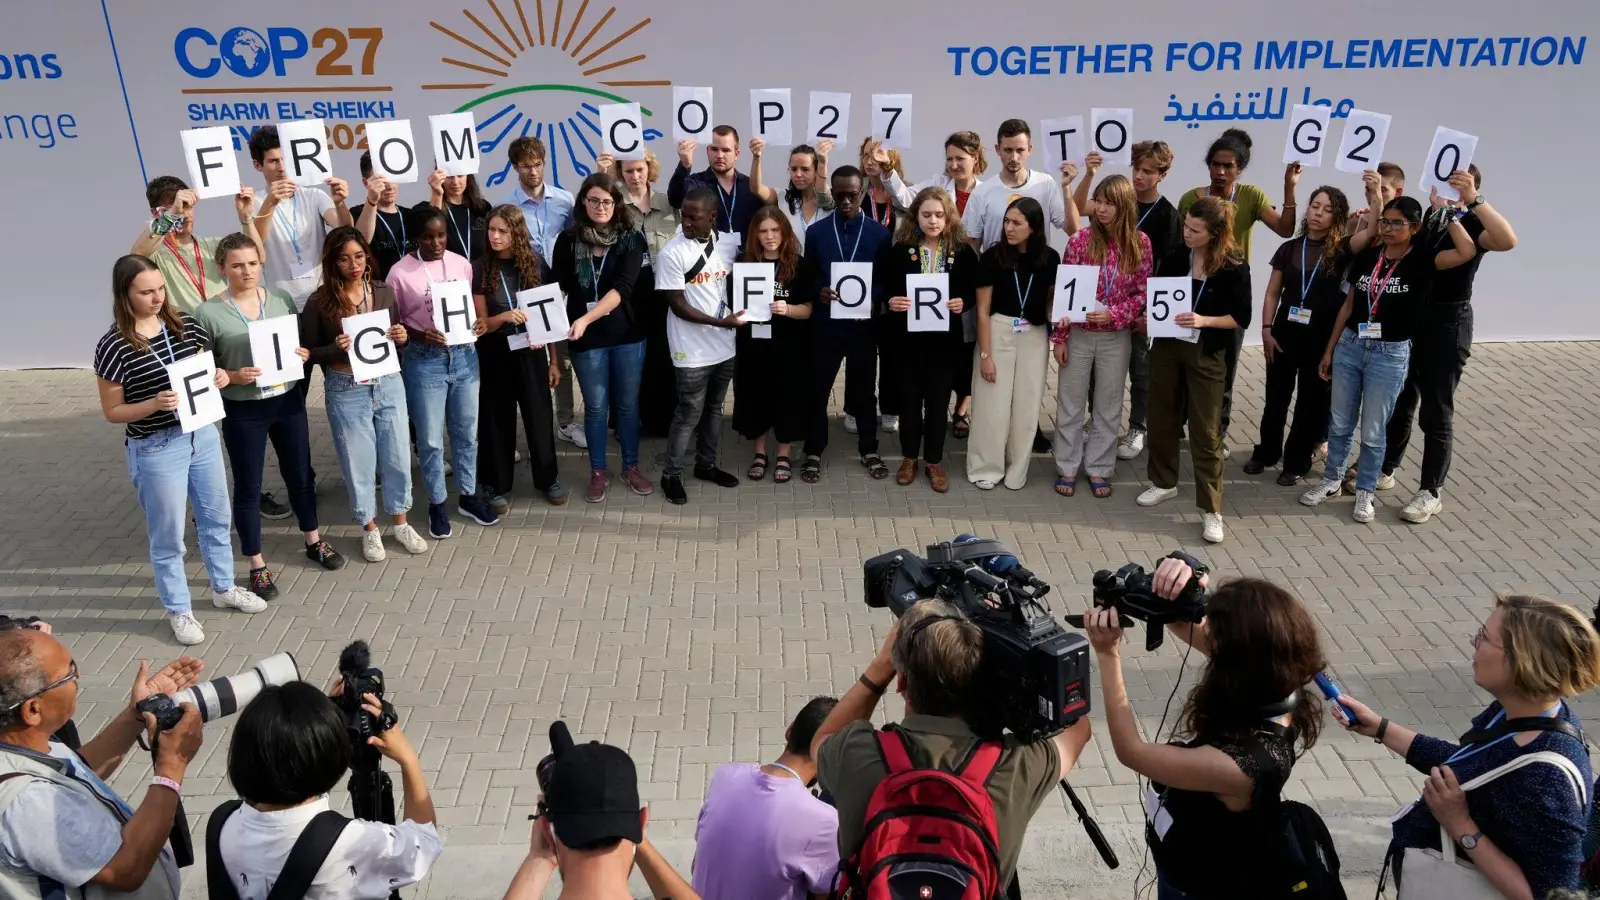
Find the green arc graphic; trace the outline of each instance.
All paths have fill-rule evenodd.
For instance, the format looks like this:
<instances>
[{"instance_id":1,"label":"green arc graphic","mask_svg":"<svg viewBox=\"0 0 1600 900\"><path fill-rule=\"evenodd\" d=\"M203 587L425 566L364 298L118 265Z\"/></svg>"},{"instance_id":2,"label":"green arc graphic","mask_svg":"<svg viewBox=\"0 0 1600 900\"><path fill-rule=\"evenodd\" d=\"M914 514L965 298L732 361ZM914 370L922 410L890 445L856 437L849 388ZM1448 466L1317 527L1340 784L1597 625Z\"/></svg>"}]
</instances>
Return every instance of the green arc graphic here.
<instances>
[{"instance_id":1,"label":"green arc graphic","mask_svg":"<svg viewBox=\"0 0 1600 900\"><path fill-rule=\"evenodd\" d=\"M478 105L509 95L527 92L560 91L586 94L618 103L629 103L633 101L615 94L600 90L576 85L560 84L535 84L507 88L481 96L462 105L453 111L458 113L469 110ZM647 116L653 116L653 112L648 108L641 105L641 112Z\"/></svg>"}]
</instances>

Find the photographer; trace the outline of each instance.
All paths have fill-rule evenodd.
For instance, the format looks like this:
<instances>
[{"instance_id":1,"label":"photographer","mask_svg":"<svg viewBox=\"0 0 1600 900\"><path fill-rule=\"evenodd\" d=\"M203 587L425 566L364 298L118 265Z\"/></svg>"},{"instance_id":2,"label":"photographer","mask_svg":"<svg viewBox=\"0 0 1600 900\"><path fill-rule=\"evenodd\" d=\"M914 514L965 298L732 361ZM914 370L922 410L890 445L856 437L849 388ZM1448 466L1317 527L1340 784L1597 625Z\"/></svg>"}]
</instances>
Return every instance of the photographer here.
<instances>
[{"instance_id":1,"label":"photographer","mask_svg":"<svg viewBox=\"0 0 1600 900\"><path fill-rule=\"evenodd\" d=\"M558 900L629 900L628 876L636 863L655 900L701 900L696 892L644 836L649 812L639 803L636 766L626 752L614 746L593 742L568 747L550 768L546 794L540 797L541 813L533 822L530 850L504 895L504 900L541 900L552 875L559 869L562 883Z\"/></svg>"},{"instance_id":2,"label":"photographer","mask_svg":"<svg viewBox=\"0 0 1600 900\"><path fill-rule=\"evenodd\" d=\"M214 887L230 888L242 900L263 900L285 872L293 847L313 821L331 810L327 795L350 768L353 749L345 718L333 701L311 684L296 681L280 686L266 686L241 714L228 754L228 779L244 801L231 810L222 806L215 815L225 815L218 844L222 866ZM304 895L309 900L388 898L393 890L421 881L442 851L433 805L417 753L399 727L392 727L366 742L399 766L404 790L404 821L397 825L359 819L343 820L343 829L318 866ZM367 694L364 710L380 720L384 714L376 696Z\"/></svg>"},{"instance_id":3,"label":"photographer","mask_svg":"<svg viewBox=\"0 0 1600 900\"><path fill-rule=\"evenodd\" d=\"M201 719L194 707L186 704L177 726L159 736L154 757L154 776L137 811L105 784L141 733L155 723L135 710L136 703L156 694L178 692L194 684L204 665L198 659L180 658L153 675L141 661L129 704L97 735L75 752L51 738L76 712L79 671L69 651L51 635L29 627L0 630L0 898L82 897L113 892L129 893L143 900L176 900L180 891L179 870L166 841L173 827L183 776L202 744Z\"/></svg>"},{"instance_id":4,"label":"photographer","mask_svg":"<svg viewBox=\"0 0 1600 900\"><path fill-rule=\"evenodd\" d=\"M852 857L864 841L868 805L877 787L890 774L870 719L879 699L893 683L904 698L906 717L893 731L904 738L913 765L957 773L982 744L965 719L984 686L976 682L983 651L983 632L948 602L925 599L908 608L891 629L875 658L822 724L812 742L811 755L817 764L819 784L832 795L839 811L839 849L842 857ZM1089 719L1083 717L1070 728L1047 739L1024 744L1009 734L1001 741L999 758L985 784L997 825L999 885L1012 883L1026 827L1039 806L1076 762L1090 735Z\"/></svg>"},{"instance_id":5,"label":"photographer","mask_svg":"<svg viewBox=\"0 0 1600 900\"><path fill-rule=\"evenodd\" d=\"M1209 596L1202 622L1168 624L1171 634L1209 657L1200 679L1185 701L1178 731L1189 739L1180 745L1142 741L1123 680L1120 649L1123 633L1116 610L1095 608L1084 615L1085 630L1096 652L1104 696L1103 707L1117 760L1151 781L1146 791L1147 841L1158 871L1158 900L1193 898L1286 897L1300 873L1289 871L1278 797L1297 759L1316 742L1320 729L1321 700L1314 691L1301 690L1326 664L1313 618L1295 598L1279 587L1255 578L1230 581ZM1153 593L1168 600L1179 597L1196 573L1185 561L1168 557L1153 574Z\"/></svg>"}]
</instances>

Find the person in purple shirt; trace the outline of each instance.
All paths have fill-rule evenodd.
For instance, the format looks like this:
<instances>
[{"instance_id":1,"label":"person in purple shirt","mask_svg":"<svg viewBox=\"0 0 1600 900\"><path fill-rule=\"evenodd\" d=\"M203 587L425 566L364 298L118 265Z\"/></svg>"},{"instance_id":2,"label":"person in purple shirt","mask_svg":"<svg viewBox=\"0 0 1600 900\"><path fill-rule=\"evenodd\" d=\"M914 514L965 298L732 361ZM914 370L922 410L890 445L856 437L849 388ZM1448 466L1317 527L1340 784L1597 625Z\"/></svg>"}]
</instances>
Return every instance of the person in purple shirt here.
<instances>
[{"instance_id":1,"label":"person in purple shirt","mask_svg":"<svg viewBox=\"0 0 1600 900\"><path fill-rule=\"evenodd\" d=\"M733 762L719 767L712 777L696 828L697 851L693 866L693 887L703 900L803 900L828 896L839 864L837 810L813 796L807 787L816 780L817 768L809 752L814 736L838 701L831 697L816 697L805 705L786 732L786 748L775 762L761 766Z\"/></svg>"}]
</instances>

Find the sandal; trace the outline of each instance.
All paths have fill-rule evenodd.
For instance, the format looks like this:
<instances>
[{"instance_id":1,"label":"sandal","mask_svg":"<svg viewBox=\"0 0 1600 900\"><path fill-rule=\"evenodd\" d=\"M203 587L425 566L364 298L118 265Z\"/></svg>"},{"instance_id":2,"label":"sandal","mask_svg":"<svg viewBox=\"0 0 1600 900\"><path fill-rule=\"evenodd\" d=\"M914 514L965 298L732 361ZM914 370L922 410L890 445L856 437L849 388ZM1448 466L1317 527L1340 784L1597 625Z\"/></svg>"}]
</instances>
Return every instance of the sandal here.
<instances>
[{"instance_id":1,"label":"sandal","mask_svg":"<svg viewBox=\"0 0 1600 900\"><path fill-rule=\"evenodd\" d=\"M763 479L769 464L769 460L767 454L763 452L758 452L754 454L752 463L747 473L748 478L753 481L759 481Z\"/></svg>"},{"instance_id":2,"label":"sandal","mask_svg":"<svg viewBox=\"0 0 1600 900\"><path fill-rule=\"evenodd\" d=\"M789 457L780 455L777 458L773 468L773 479L774 483L781 484L791 481L791 462Z\"/></svg>"},{"instance_id":3,"label":"sandal","mask_svg":"<svg viewBox=\"0 0 1600 900\"><path fill-rule=\"evenodd\" d=\"M1061 476L1054 483L1054 489L1057 494L1066 497L1071 497L1075 495L1075 479L1069 479Z\"/></svg>"},{"instance_id":4,"label":"sandal","mask_svg":"<svg viewBox=\"0 0 1600 900\"><path fill-rule=\"evenodd\" d=\"M821 457L816 455L808 455L803 460L800 472L802 481L809 484L815 484L820 481L821 467Z\"/></svg>"},{"instance_id":5,"label":"sandal","mask_svg":"<svg viewBox=\"0 0 1600 900\"><path fill-rule=\"evenodd\" d=\"M1101 479L1090 476L1090 482L1093 496L1098 499L1102 499L1109 498L1112 493L1112 483L1107 479Z\"/></svg>"},{"instance_id":6,"label":"sandal","mask_svg":"<svg viewBox=\"0 0 1600 900\"><path fill-rule=\"evenodd\" d=\"M970 414L959 414L954 417L952 432L955 438L960 439L965 439L969 436L971 427L971 419Z\"/></svg>"},{"instance_id":7,"label":"sandal","mask_svg":"<svg viewBox=\"0 0 1600 900\"><path fill-rule=\"evenodd\" d=\"M862 455L861 460L862 465L867 468L870 476L875 480L883 480L888 477L889 471L881 456L875 453Z\"/></svg>"}]
</instances>

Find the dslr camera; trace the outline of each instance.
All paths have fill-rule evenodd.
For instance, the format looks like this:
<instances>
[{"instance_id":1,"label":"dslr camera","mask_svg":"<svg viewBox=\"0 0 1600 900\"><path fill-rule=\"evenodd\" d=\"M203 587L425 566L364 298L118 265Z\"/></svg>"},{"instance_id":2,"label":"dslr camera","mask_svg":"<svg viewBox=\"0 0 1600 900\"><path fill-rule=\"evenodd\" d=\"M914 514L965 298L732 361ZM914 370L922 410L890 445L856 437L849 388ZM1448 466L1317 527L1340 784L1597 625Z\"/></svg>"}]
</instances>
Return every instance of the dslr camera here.
<instances>
[{"instance_id":1,"label":"dslr camera","mask_svg":"<svg viewBox=\"0 0 1600 900\"><path fill-rule=\"evenodd\" d=\"M1089 712L1090 647L1085 637L1066 631L1043 602L1051 587L1021 565L1012 551L1002 543L963 534L954 541L928 545L925 558L902 548L870 559L863 563L865 602L871 608L887 607L898 617L921 599L940 599L951 603L983 631L984 640L979 687L967 720L976 733L992 738L1007 729L1026 742L1061 731Z\"/></svg>"},{"instance_id":2,"label":"dslr camera","mask_svg":"<svg viewBox=\"0 0 1600 900\"><path fill-rule=\"evenodd\" d=\"M1156 595L1153 589L1153 575L1135 563L1128 563L1115 572L1100 570L1093 576L1093 604L1096 608L1117 610L1122 628L1131 628L1136 620L1146 622L1146 649L1153 651L1163 644L1166 624L1173 622L1199 623L1205 616L1206 592L1199 579L1209 573L1209 568L1187 553L1175 551L1164 558L1178 559L1190 567L1194 572L1175 598L1167 599ZM1083 628L1083 615L1070 615L1064 618L1074 628Z\"/></svg>"},{"instance_id":3,"label":"dslr camera","mask_svg":"<svg viewBox=\"0 0 1600 900\"><path fill-rule=\"evenodd\" d=\"M137 711L151 714L156 720L159 731L171 730L182 718L181 704L190 703L197 707L203 722L209 722L235 714L246 706L268 685L280 686L300 679L300 673L296 660L289 652L281 652L260 661L250 669L232 677L223 677L190 687L174 696L163 694L151 696L137 704Z\"/></svg>"}]
</instances>

